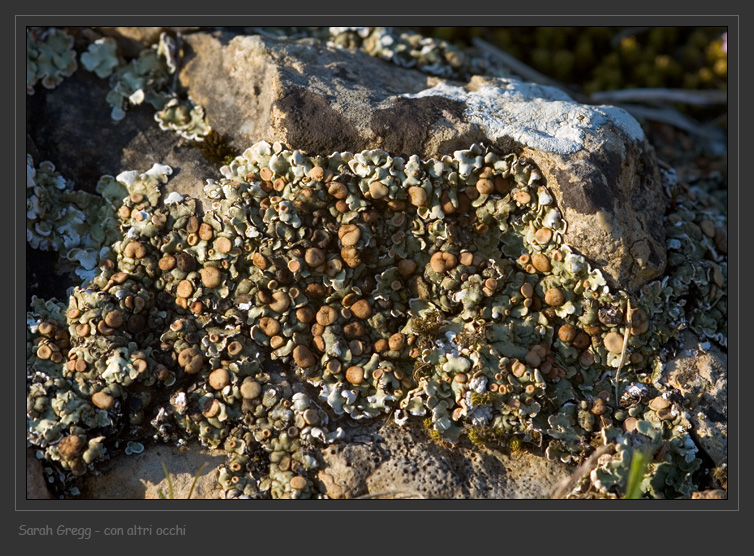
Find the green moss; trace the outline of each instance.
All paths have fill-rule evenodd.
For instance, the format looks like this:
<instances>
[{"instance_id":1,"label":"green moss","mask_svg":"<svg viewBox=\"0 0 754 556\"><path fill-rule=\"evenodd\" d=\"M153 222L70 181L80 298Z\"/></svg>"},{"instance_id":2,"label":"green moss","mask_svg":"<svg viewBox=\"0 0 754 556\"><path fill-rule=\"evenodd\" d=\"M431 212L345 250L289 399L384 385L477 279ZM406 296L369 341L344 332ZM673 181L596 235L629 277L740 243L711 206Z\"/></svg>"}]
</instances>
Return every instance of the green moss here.
<instances>
[{"instance_id":1,"label":"green moss","mask_svg":"<svg viewBox=\"0 0 754 556\"><path fill-rule=\"evenodd\" d=\"M204 137L202 141L193 141L192 145L199 149L202 154L207 161L213 164L222 165L229 165L237 154L231 146L228 137L212 128L208 134Z\"/></svg>"},{"instance_id":2,"label":"green moss","mask_svg":"<svg viewBox=\"0 0 754 556\"><path fill-rule=\"evenodd\" d=\"M423 425L432 440L439 442L443 442L442 434L434 426L434 424L431 418L427 418L423 420Z\"/></svg>"},{"instance_id":3,"label":"green moss","mask_svg":"<svg viewBox=\"0 0 754 556\"><path fill-rule=\"evenodd\" d=\"M482 393L474 392L471 393L471 400L473 404L478 405L487 405L493 403L501 397L497 392L487 391Z\"/></svg>"}]
</instances>

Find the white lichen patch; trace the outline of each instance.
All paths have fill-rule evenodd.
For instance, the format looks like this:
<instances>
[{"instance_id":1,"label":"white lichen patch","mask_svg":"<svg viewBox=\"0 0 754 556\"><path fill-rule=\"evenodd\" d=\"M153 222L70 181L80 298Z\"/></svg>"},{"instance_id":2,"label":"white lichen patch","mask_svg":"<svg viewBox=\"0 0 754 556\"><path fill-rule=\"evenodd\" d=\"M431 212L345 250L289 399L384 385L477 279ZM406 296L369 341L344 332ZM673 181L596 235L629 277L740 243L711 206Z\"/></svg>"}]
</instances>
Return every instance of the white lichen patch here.
<instances>
[{"instance_id":1,"label":"white lichen patch","mask_svg":"<svg viewBox=\"0 0 754 556\"><path fill-rule=\"evenodd\" d=\"M499 78L497 86L485 85L474 91L442 81L433 87L415 94L405 94L401 98L423 98L433 96L439 96L466 103L465 116L469 122L480 126L491 140L510 137L527 146L540 151L566 155L582 150L586 134L598 132L599 128L609 123L622 130L633 141L643 140L644 135L640 125L630 114L620 108L608 106L589 106L577 103L559 89L548 86Z\"/></svg>"}]
</instances>

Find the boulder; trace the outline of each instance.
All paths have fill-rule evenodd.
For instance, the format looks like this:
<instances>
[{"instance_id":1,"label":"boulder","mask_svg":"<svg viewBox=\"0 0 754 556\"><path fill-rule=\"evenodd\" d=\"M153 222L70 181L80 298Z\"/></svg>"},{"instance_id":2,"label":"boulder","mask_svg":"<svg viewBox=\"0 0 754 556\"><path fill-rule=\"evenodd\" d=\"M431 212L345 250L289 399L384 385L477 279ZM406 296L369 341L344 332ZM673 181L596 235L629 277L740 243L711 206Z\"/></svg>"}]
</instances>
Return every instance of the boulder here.
<instances>
[{"instance_id":1,"label":"boulder","mask_svg":"<svg viewBox=\"0 0 754 556\"><path fill-rule=\"evenodd\" d=\"M360 51L331 47L313 39L271 39L260 36L233 36L219 33L194 33L185 37L185 58L179 79L193 100L205 107L209 123L241 150L259 140L278 141L313 155L378 148L400 156L440 157L478 142L529 158L537 164L569 224L564 240L599 266L613 284L632 291L663 271L666 264L663 227L659 225L666 205L653 148L648 144L638 123L626 111L613 107L580 105L558 89L510 79L473 77L467 82L443 80L393 65Z\"/></svg>"}]
</instances>

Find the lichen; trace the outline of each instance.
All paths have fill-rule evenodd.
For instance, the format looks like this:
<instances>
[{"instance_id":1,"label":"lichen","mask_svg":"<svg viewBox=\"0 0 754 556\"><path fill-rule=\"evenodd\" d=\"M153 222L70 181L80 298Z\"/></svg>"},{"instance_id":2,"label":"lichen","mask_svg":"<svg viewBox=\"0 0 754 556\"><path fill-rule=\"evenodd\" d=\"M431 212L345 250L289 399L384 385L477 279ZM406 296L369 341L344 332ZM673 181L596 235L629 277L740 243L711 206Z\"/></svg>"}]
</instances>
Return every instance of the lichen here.
<instances>
[{"instance_id":1,"label":"lichen","mask_svg":"<svg viewBox=\"0 0 754 556\"><path fill-rule=\"evenodd\" d=\"M98 196L74 189L55 168L50 161L42 161L37 168L31 156L27 154L26 207L26 233L28 245L36 249L59 252L61 257L60 271L72 272L85 281L94 277L101 257L107 256L111 245L119 235L113 209L119 201L115 200L125 189L104 195L100 187ZM91 222L98 222L97 226L91 226Z\"/></svg>"},{"instance_id":2,"label":"lichen","mask_svg":"<svg viewBox=\"0 0 754 556\"><path fill-rule=\"evenodd\" d=\"M592 436L646 407L646 395L614 402L612 381L620 350L609 342L630 330L629 355L619 387L626 394L636 380L651 390L658 330L670 335L679 318L668 301L687 290L668 291L664 306L633 297L630 304L646 315L626 314L628 293L610 291L599 271L563 243L564 221L532 164L476 146L439 160L400 159L378 150L313 157L262 141L222 168L222 180L206 180L210 206L200 215L193 199L183 196L161 203L159 184L170 178L170 168L158 165L146 172L123 172L116 179L128 192L117 212L122 238L111 245L112 256L87 286L73 289L64 317L30 313L29 322L47 318L71 337L61 369L48 369L49 360L30 350L28 376L59 375L54 407L30 423L30 442L42 445L38 438L84 431L97 437L116 420L131 424L135 438L156 426L155 438L196 437L209 448L228 443L231 433L250 450L257 442L269 456L268 476L248 480L249 464L231 460L223 485L231 496L307 497L319 495L310 472L318 465L313 448L338 438L321 406L358 420L393 414L398 423L422 415L433 436L452 443L465 433L474 444L513 437L524 443L546 444L548 458L578 462L589 450ZM686 431L659 418L653 425L671 442L687 443ZM688 481L662 474L677 495L688 495ZM268 372L263 367L276 361L295 372ZM307 397L303 383L319 389L319 403ZM101 191L108 191L113 179L103 177ZM29 339L41 345L38 326Z\"/></svg>"},{"instance_id":3,"label":"lichen","mask_svg":"<svg viewBox=\"0 0 754 556\"><path fill-rule=\"evenodd\" d=\"M103 79L109 77L113 72L122 62L117 55L117 44L114 39L107 37L103 37L90 44L86 52L82 53L80 58L83 66L87 71L94 72L98 77Z\"/></svg>"},{"instance_id":4,"label":"lichen","mask_svg":"<svg viewBox=\"0 0 754 556\"><path fill-rule=\"evenodd\" d=\"M203 213L189 195L161 193L173 169L163 165L101 178L95 195L80 195L47 163L27 165L27 236L33 247L59 250L85 280L64 303L34 299L27 315L27 441L69 478L85 474L115 450L133 454L136 443L167 442L184 445L191 437L229 454L219 478L227 497L309 498L325 495L316 476L322 446L343 438L339 420L389 418L402 425L418 417L437 441L508 446L512 453L530 447L566 464L580 462L600 443L614 447L579 489L617 497L624 487L632 450L641 448L654 457L641 488L646 497L688 497L694 488L691 476L700 464L684 410L669 399L661 376L668 345L685 327L724 346L727 335L727 245L723 204L704 190L684 190L666 173L668 270L664 277L643 287L639 296L611 289L597 267L563 242L567 224L537 166L514 155L475 145L439 159L401 158L381 150L308 155L279 143L259 142L221 166L219 179L206 179ZM196 111L164 92L176 64L165 35L160 43L111 72L113 115L121 118L129 103L149 102L159 111L157 120L195 140L209 138L207 149L226 158L227 151ZM92 47L85 67L105 75L112 66L112 52ZM106 223L101 230L75 228L93 220Z\"/></svg>"},{"instance_id":5,"label":"lichen","mask_svg":"<svg viewBox=\"0 0 754 556\"><path fill-rule=\"evenodd\" d=\"M111 118L118 121L124 118L129 107L149 103L155 110L154 117L161 129L174 132L191 141L201 142L212 131L206 120L203 108L175 90L175 78L178 67L177 63L178 49L176 40L167 33L162 33L158 43L142 50L134 59L128 61L117 54L117 44L112 38L104 37L93 42L81 56L82 63L86 70L93 72L99 77L109 79L111 89L105 98L112 108Z\"/></svg>"},{"instance_id":6,"label":"lichen","mask_svg":"<svg viewBox=\"0 0 754 556\"><path fill-rule=\"evenodd\" d=\"M33 95L35 86L39 82L47 89L53 89L66 77L71 76L77 68L76 54L73 48L74 41L72 36L62 30L54 28L43 29L39 28L27 28L26 35L26 86L28 95Z\"/></svg>"}]
</instances>

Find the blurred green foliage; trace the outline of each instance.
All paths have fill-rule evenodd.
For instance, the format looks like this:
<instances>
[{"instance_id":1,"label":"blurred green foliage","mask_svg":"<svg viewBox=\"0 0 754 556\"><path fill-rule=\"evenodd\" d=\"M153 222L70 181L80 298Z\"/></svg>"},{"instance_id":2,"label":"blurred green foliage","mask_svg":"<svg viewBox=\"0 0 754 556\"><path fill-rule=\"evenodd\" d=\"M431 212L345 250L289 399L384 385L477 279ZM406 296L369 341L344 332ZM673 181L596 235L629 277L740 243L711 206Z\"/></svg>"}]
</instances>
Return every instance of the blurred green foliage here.
<instances>
[{"instance_id":1,"label":"blurred green foliage","mask_svg":"<svg viewBox=\"0 0 754 556\"><path fill-rule=\"evenodd\" d=\"M471 46L473 37L479 37L497 46L536 70L586 94L598 91L645 87L685 88L690 89L727 88L727 56L722 47L725 27L444 27L419 27L415 30L422 34L444 39L463 46Z\"/></svg>"}]
</instances>

